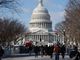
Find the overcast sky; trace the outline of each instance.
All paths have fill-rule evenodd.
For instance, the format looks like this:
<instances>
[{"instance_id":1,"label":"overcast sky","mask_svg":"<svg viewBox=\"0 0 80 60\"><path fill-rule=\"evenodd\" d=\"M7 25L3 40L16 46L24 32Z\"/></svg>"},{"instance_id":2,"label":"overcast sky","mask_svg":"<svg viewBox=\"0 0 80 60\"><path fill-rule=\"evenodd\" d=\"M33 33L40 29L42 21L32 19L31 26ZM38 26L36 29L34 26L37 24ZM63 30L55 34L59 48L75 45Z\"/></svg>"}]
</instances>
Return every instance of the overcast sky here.
<instances>
[{"instance_id":1,"label":"overcast sky","mask_svg":"<svg viewBox=\"0 0 80 60\"><path fill-rule=\"evenodd\" d=\"M1 17L3 15L4 16L13 17L19 19L24 25L25 23L26 28L29 24L30 19L31 21L31 16L32 12L34 9L34 7L35 9L38 4L38 1L40 0L20 0L20 3L19 7L20 9L19 14L18 14L14 12L11 13L9 10L7 11L4 11L4 13L6 12L6 14L1 13L0 12ZM66 7L68 0L44 0L44 7L47 8L49 13L51 17L53 29L54 29L55 25L59 22L63 21L64 20L64 16L65 12L64 10ZM2 14L2 15L1 16L1 14Z\"/></svg>"}]
</instances>

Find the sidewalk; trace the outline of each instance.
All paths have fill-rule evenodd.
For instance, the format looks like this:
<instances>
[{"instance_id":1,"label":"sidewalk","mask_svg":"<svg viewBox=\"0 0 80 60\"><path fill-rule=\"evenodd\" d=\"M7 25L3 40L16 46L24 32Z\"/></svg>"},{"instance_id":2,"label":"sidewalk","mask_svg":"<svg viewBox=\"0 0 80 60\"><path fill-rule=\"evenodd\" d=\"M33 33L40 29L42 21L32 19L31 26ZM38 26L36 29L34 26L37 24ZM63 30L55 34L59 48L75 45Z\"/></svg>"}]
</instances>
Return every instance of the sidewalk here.
<instances>
[{"instance_id":1,"label":"sidewalk","mask_svg":"<svg viewBox=\"0 0 80 60\"><path fill-rule=\"evenodd\" d=\"M43 56L45 57L38 56L36 59L35 56L29 56L27 57L21 57L9 58L4 58L1 60L51 60L49 56Z\"/></svg>"},{"instance_id":2,"label":"sidewalk","mask_svg":"<svg viewBox=\"0 0 80 60\"><path fill-rule=\"evenodd\" d=\"M34 52L33 54L32 52L31 55L28 53L24 53L26 54L13 54L5 56L2 57L5 58L11 58L20 57L24 57L35 56ZM66 56L68 56L67 54ZM53 55L54 57L54 54ZM40 55L39 54L39 56L40 56ZM44 54L44 56L45 56L45 55ZM60 56L61 56L61 55L60 54Z\"/></svg>"},{"instance_id":3,"label":"sidewalk","mask_svg":"<svg viewBox=\"0 0 80 60\"><path fill-rule=\"evenodd\" d=\"M53 54L53 58L51 59L50 56L42 56L44 57L39 56L35 58L35 56L22 57L17 57L11 58L13 57L5 58L1 59L3 60L55 60L55 56ZM70 60L68 56L65 56L65 60ZM62 60L62 57L60 55L60 60Z\"/></svg>"},{"instance_id":4,"label":"sidewalk","mask_svg":"<svg viewBox=\"0 0 80 60\"><path fill-rule=\"evenodd\" d=\"M30 56L34 56L34 53L31 54L31 55L28 53L24 54L14 54L3 56L3 58L15 57L25 57L28 56L26 57Z\"/></svg>"}]
</instances>

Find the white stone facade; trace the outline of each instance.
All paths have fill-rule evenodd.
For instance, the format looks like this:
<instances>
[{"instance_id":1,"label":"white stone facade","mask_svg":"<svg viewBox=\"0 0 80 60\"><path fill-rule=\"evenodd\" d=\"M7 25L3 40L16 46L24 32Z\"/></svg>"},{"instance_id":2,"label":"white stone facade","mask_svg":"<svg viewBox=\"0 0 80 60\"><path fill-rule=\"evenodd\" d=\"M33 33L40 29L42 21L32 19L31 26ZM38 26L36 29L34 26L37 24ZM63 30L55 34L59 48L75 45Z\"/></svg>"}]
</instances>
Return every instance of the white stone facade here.
<instances>
[{"instance_id":1,"label":"white stone facade","mask_svg":"<svg viewBox=\"0 0 80 60\"><path fill-rule=\"evenodd\" d=\"M50 20L50 16L47 9L45 8L44 8L42 0L40 0L38 5L33 11L30 22L29 23L29 32L31 33L27 34L26 35L26 40L31 40L35 42L40 42L40 40L46 42L47 42L50 43L48 42L53 43L51 42L56 41L55 38L56 40L56 36L52 29L52 21Z\"/></svg>"}]
</instances>

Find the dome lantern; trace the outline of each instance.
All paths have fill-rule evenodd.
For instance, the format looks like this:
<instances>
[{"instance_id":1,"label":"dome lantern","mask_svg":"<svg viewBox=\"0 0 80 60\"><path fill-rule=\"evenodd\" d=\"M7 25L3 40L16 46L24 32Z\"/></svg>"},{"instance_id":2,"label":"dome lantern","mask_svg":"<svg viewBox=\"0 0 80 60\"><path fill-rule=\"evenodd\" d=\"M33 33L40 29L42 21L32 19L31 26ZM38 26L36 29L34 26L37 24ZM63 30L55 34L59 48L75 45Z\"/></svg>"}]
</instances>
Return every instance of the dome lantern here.
<instances>
[{"instance_id":1,"label":"dome lantern","mask_svg":"<svg viewBox=\"0 0 80 60\"><path fill-rule=\"evenodd\" d=\"M39 0L39 3L42 7L43 5L43 0Z\"/></svg>"}]
</instances>

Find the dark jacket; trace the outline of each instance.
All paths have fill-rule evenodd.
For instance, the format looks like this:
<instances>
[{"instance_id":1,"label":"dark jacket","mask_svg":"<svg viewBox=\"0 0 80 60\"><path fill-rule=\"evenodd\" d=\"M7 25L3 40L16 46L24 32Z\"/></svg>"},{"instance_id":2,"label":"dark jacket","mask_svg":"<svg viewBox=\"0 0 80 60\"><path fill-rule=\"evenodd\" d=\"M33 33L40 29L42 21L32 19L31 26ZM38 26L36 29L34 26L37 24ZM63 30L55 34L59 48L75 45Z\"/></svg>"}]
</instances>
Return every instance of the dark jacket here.
<instances>
[{"instance_id":1,"label":"dark jacket","mask_svg":"<svg viewBox=\"0 0 80 60\"><path fill-rule=\"evenodd\" d=\"M80 60L80 53L78 52L77 52L75 60Z\"/></svg>"},{"instance_id":2,"label":"dark jacket","mask_svg":"<svg viewBox=\"0 0 80 60\"><path fill-rule=\"evenodd\" d=\"M2 57L4 53L4 51L0 45L0 57Z\"/></svg>"},{"instance_id":3,"label":"dark jacket","mask_svg":"<svg viewBox=\"0 0 80 60\"><path fill-rule=\"evenodd\" d=\"M78 53L74 50L73 49L70 53L69 57L70 55L70 58L76 57L74 56Z\"/></svg>"},{"instance_id":4,"label":"dark jacket","mask_svg":"<svg viewBox=\"0 0 80 60\"><path fill-rule=\"evenodd\" d=\"M61 52L63 55L66 51L66 47L63 45L61 48Z\"/></svg>"}]
</instances>

